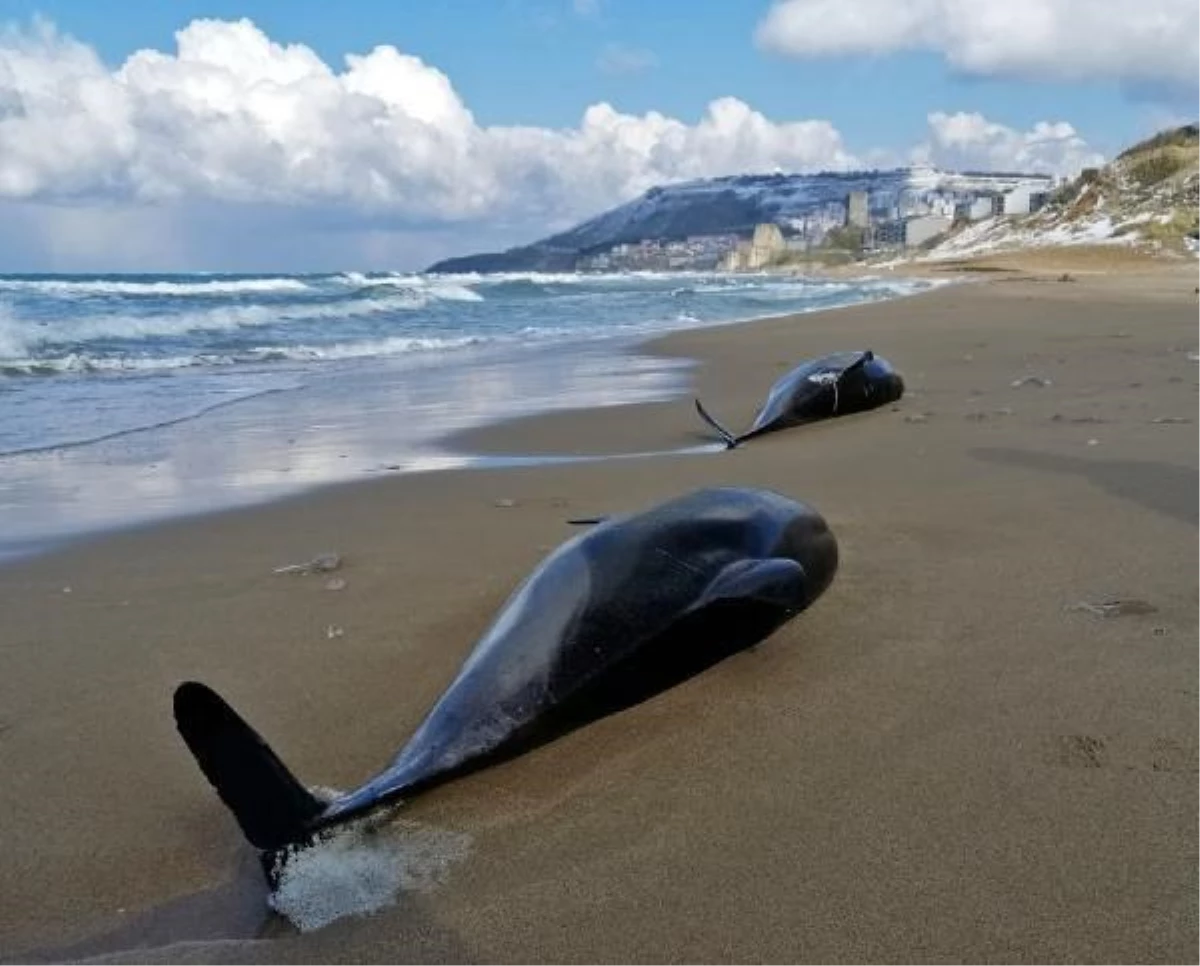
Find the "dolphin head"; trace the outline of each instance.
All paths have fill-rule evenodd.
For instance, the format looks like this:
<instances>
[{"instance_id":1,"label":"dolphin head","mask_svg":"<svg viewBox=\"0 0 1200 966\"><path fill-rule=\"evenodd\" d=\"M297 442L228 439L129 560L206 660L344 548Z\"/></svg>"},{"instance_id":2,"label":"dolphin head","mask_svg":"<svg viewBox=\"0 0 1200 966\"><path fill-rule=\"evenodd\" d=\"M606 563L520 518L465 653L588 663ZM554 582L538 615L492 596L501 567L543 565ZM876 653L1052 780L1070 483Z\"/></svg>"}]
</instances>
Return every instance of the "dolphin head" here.
<instances>
[{"instance_id":1,"label":"dolphin head","mask_svg":"<svg viewBox=\"0 0 1200 966\"><path fill-rule=\"evenodd\" d=\"M884 404L900 400L905 390L903 378L886 360L869 352L868 357L862 368L864 383L869 389L868 394L876 404Z\"/></svg>"},{"instance_id":2,"label":"dolphin head","mask_svg":"<svg viewBox=\"0 0 1200 966\"><path fill-rule=\"evenodd\" d=\"M781 551L798 562L805 572L805 595L801 608L806 608L824 593L832 582L837 571L839 559L837 542L826 522L819 514L812 512L797 515L788 526Z\"/></svg>"}]
</instances>

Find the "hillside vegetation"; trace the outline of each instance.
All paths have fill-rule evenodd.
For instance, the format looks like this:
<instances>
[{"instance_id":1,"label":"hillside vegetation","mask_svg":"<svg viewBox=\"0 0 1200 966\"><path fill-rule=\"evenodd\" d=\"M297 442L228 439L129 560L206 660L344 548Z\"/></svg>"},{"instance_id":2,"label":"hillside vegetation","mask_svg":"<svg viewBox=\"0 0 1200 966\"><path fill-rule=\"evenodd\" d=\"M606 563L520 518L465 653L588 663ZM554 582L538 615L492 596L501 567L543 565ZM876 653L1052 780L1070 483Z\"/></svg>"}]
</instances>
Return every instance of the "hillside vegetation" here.
<instances>
[{"instance_id":1,"label":"hillside vegetation","mask_svg":"<svg viewBox=\"0 0 1200 966\"><path fill-rule=\"evenodd\" d=\"M1041 211L1022 217L994 217L960 227L938 245L931 257L944 258L1029 246L1085 244L1129 244L1154 251L1179 252L1194 248L1200 209L1200 128L1194 124L1167 130L1129 148L1101 169L1086 169L1078 178L1062 187Z\"/></svg>"}]
</instances>

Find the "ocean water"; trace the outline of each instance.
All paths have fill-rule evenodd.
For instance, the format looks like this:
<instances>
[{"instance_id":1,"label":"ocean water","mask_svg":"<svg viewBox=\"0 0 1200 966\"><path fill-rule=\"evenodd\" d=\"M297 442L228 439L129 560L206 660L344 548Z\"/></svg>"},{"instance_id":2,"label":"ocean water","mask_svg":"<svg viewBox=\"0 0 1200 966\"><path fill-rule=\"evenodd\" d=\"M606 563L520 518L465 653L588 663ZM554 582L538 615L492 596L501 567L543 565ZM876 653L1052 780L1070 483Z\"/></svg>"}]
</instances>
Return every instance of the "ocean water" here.
<instances>
[{"instance_id":1,"label":"ocean water","mask_svg":"<svg viewBox=\"0 0 1200 966\"><path fill-rule=\"evenodd\" d=\"M465 457L437 449L436 438L467 426L553 408L607 405L668 398L682 388L688 363L640 355L630 348L646 336L673 330L896 297L916 291L922 283L882 278L826 281L775 276L683 273L426 275L348 272L311 275L0 275L0 554L76 532L263 499L367 472L423 469L463 464Z\"/></svg>"}]
</instances>

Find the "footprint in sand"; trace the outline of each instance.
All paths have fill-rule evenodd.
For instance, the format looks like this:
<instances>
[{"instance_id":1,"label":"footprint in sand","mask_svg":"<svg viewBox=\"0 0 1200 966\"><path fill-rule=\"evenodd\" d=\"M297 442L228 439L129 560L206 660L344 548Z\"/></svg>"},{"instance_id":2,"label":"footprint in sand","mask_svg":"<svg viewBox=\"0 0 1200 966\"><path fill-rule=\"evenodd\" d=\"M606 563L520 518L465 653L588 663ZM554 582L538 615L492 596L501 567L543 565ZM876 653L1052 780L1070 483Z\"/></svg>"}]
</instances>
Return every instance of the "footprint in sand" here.
<instances>
[{"instance_id":1,"label":"footprint in sand","mask_svg":"<svg viewBox=\"0 0 1200 966\"><path fill-rule=\"evenodd\" d=\"M1051 756L1053 763L1065 768L1100 768L1106 765L1106 742L1103 737L1084 734L1057 735L1052 743Z\"/></svg>"},{"instance_id":2,"label":"footprint in sand","mask_svg":"<svg viewBox=\"0 0 1200 966\"><path fill-rule=\"evenodd\" d=\"M1194 774L1200 771L1197 748L1192 744L1167 736L1157 736L1146 738L1118 737L1079 733L1054 735L1047 741L1045 758L1048 764L1069 769L1110 769L1168 774Z\"/></svg>"}]
</instances>

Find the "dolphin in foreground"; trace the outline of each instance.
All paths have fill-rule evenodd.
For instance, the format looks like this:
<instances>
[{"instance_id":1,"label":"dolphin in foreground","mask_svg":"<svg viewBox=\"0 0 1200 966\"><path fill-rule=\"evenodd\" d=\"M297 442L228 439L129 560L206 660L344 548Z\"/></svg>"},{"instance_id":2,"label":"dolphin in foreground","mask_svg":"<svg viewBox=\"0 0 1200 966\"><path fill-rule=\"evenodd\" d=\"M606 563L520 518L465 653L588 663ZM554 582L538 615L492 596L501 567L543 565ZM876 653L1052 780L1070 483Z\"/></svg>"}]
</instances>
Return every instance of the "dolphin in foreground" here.
<instances>
[{"instance_id":1,"label":"dolphin in foreground","mask_svg":"<svg viewBox=\"0 0 1200 966\"><path fill-rule=\"evenodd\" d=\"M770 432L826 418L869 410L899 399L904 391L903 379L885 359L868 350L839 352L804 362L779 379L772 387L765 402L748 431L736 437L710 415L698 398L694 402L702 419L720 435L730 450L748 439Z\"/></svg>"},{"instance_id":2,"label":"dolphin in foreground","mask_svg":"<svg viewBox=\"0 0 1200 966\"><path fill-rule=\"evenodd\" d=\"M637 514L608 518L553 551L514 592L414 734L390 763L356 790L325 802L300 783L252 728L214 692L199 682L182 683L173 694L177 728L203 771L261 856L270 879L292 848L312 843L323 832L469 771L512 756L598 718L637 703L754 644L814 602L831 583L838 565L837 543L822 517L808 506L764 489L710 488L679 497Z\"/></svg>"}]
</instances>

